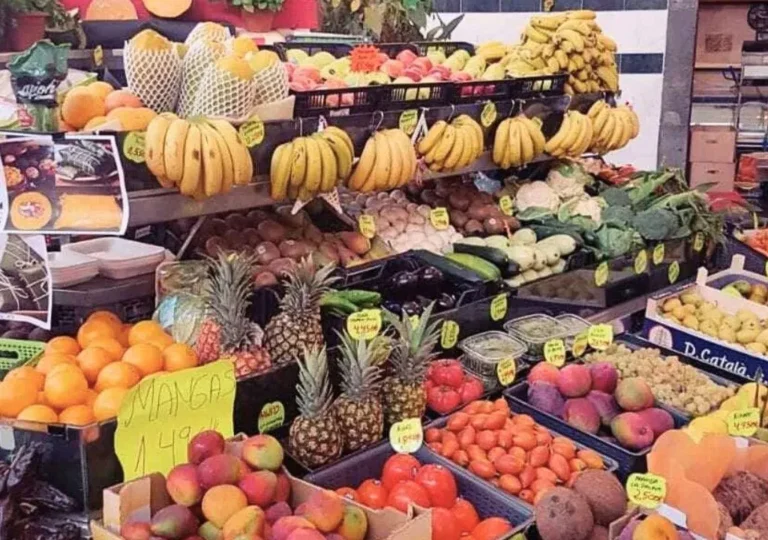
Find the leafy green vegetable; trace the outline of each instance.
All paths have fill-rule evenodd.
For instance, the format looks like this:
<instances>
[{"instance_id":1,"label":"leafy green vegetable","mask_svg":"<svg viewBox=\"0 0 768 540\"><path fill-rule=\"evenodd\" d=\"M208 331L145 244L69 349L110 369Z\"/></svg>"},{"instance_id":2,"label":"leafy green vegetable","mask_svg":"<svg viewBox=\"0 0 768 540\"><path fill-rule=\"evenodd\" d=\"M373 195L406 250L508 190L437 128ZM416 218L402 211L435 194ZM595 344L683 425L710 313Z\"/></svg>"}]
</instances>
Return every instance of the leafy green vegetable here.
<instances>
[{"instance_id":1,"label":"leafy green vegetable","mask_svg":"<svg viewBox=\"0 0 768 540\"><path fill-rule=\"evenodd\" d=\"M631 227L635 229L645 240L662 240L668 238L678 227L678 221L676 216L672 211L665 209L649 209L641 212L633 216L631 223Z\"/></svg>"},{"instance_id":2,"label":"leafy green vegetable","mask_svg":"<svg viewBox=\"0 0 768 540\"><path fill-rule=\"evenodd\" d=\"M616 187L609 187L598 194L603 198L609 207L631 207L632 201L627 192L620 188Z\"/></svg>"},{"instance_id":3,"label":"leafy green vegetable","mask_svg":"<svg viewBox=\"0 0 768 540\"><path fill-rule=\"evenodd\" d=\"M599 250L598 256L601 258L614 258L625 254L631 250L633 243L634 230L626 229L605 224L598 229L595 234L597 243L595 247Z\"/></svg>"},{"instance_id":4,"label":"leafy green vegetable","mask_svg":"<svg viewBox=\"0 0 768 540\"><path fill-rule=\"evenodd\" d=\"M627 227L633 218L634 212L627 206L608 206L602 210L602 219L603 223L619 227Z\"/></svg>"},{"instance_id":5,"label":"leafy green vegetable","mask_svg":"<svg viewBox=\"0 0 768 540\"><path fill-rule=\"evenodd\" d=\"M530 221L543 219L553 217L553 212L547 208L539 207L529 207L524 210L516 213L515 212L515 217L520 221Z\"/></svg>"}]
</instances>

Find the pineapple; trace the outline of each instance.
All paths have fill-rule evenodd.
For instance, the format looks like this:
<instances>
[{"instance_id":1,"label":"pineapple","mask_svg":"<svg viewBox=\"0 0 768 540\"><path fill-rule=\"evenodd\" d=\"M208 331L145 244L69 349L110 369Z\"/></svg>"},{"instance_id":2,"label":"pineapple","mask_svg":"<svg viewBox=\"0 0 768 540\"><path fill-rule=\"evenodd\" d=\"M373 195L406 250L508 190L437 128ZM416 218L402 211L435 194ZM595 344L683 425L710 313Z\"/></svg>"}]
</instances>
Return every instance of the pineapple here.
<instances>
[{"instance_id":1,"label":"pineapple","mask_svg":"<svg viewBox=\"0 0 768 540\"><path fill-rule=\"evenodd\" d=\"M309 467L314 468L328 463L341 455L343 448L342 432L332 409L332 395L328 375L326 348L313 346L303 349L303 361L299 360L299 384L297 388L297 403L299 415L290 426L288 444L289 450L300 462Z\"/></svg>"},{"instance_id":2,"label":"pineapple","mask_svg":"<svg viewBox=\"0 0 768 540\"><path fill-rule=\"evenodd\" d=\"M330 264L317 271L311 258L305 258L288 274L285 286L285 293L280 303L280 312L270 320L265 329L265 346L274 362L278 365L286 364L295 359L297 352L304 348L321 347L324 343L321 323L320 300L335 279L328 276L334 268Z\"/></svg>"},{"instance_id":3,"label":"pineapple","mask_svg":"<svg viewBox=\"0 0 768 540\"><path fill-rule=\"evenodd\" d=\"M409 418L422 418L426 408L426 392L424 385L428 364L435 355L433 351L439 339L439 321L429 321L434 304L430 304L419 317L419 323L414 326L406 312L399 318L389 312L385 312L386 320L390 322L399 335L393 348L390 360L391 374L383 383L383 398L386 420L389 425Z\"/></svg>"},{"instance_id":4,"label":"pineapple","mask_svg":"<svg viewBox=\"0 0 768 540\"><path fill-rule=\"evenodd\" d=\"M369 342L363 340L355 341L345 331L341 338L339 365L342 394L334 403L334 410L338 424L344 434L344 447L346 451L355 451L380 440L383 435L383 409L379 393L382 372L379 364L386 360L390 350L388 337L378 336Z\"/></svg>"},{"instance_id":5,"label":"pineapple","mask_svg":"<svg viewBox=\"0 0 768 540\"><path fill-rule=\"evenodd\" d=\"M201 327L196 344L196 351L201 363L207 363L220 359L229 359L234 362L236 375L240 377L251 373L267 371L271 365L268 353L258 345L256 337L260 330L257 325L250 321L247 314L252 290L251 278L253 262L252 258L241 254L233 255L222 254L211 260L213 275L206 284L204 293L208 314Z\"/></svg>"}]
</instances>

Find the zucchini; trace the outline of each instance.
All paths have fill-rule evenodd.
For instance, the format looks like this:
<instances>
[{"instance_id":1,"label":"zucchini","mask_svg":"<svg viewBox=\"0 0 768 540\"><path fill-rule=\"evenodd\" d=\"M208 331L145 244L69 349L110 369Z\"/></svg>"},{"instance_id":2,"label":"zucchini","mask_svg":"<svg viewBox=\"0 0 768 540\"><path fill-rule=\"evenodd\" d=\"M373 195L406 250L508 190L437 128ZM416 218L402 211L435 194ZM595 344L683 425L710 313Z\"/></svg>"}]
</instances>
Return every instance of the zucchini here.
<instances>
[{"instance_id":1,"label":"zucchini","mask_svg":"<svg viewBox=\"0 0 768 540\"><path fill-rule=\"evenodd\" d=\"M509 261L508 256L500 249L493 247L456 243L458 244L454 244L454 252L471 254L486 260L494 264L500 268L506 267Z\"/></svg>"},{"instance_id":2,"label":"zucchini","mask_svg":"<svg viewBox=\"0 0 768 540\"><path fill-rule=\"evenodd\" d=\"M338 291L324 294L320 302L320 306L348 314L354 313L359 310L358 306L354 303L340 296Z\"/></svg>"},{"instance_id":3,"label":"zucchini","mask_svg":"<svg viewBox=\"0 0 768 540\"><path fill-rule=\"evenodd\" d=\"M501 279L501 271L496 265L480 257L466 253L451 253L444 256L448 259L474 272L486 281L495 281Z\"/></svg>"}]
</instances>

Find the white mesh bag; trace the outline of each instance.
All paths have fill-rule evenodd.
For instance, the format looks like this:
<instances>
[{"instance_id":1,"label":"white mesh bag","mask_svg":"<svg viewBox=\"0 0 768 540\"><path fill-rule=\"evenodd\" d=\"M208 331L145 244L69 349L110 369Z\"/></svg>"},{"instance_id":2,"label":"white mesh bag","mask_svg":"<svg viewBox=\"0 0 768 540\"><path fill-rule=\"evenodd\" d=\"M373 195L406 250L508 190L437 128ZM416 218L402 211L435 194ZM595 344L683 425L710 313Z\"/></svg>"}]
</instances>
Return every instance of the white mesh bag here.
<instances>
[{"instance_id":1,"label":"white mesh bag","mask_svg":"<svg viewBox=\"0 0 768 540\"><path fill-rule=\"evenodd\" d=\"M178 114L183 117L187 116L192 105L199 86L208 68L224 55L225 49L222 43L205 38L193 42L183 59L182 68L182 85L177 110Z\"/></svg>"},{"instance_id":2,"label":"white mesh bag","mask_svg":"<svg viewBox=\"0 0 768 540\"><path fill-rule=\"evenodd\" d=\"M253 80L253 84L255 95L254 105L260 105L281 100L288 96L289 88L288 74L282 63L278 62L254 75Z\"/></svg>"},{"instance_id":3,"label":"white mesh bag","mask_svg":"<svg viewBox=\"0 0 768 540\"><path fill-rule=\"evenodd\" d=\"M220 24L212 22L202 22L197 24L189 34L185 40L185 44L190 46L196 41L200 39L207 39L218 42L224 42L231 37L228 29Z\"/></svg>"},{"instance_id":4,"label":"white mesh bag","mask_svg":"<svg viewBox=\"0 0 768 540\"><path fill-rule=\"evenodd\" d=\"M188 115L200 115L230 118L238 118L244 116L251 110L254 100L254 87L251 79L246 80L221 68L216 64L212 64L206 71L198 87L194 101Z\"/></svg>"},{"instance_id":5,"label":"white mesh bag","mask_svg":"<svg viewBox=\"0 0 768 540\"><path fill-rule=\"evenodd\" d=\"M171 46L166 49L143 49L140 45L132 41L125 43L124 52L124 67L129 88L142 102L146 106L159 113L164 112L174 111L180 93L182 69L182 62L175 47Z\"/></svg>"}]
</instances>

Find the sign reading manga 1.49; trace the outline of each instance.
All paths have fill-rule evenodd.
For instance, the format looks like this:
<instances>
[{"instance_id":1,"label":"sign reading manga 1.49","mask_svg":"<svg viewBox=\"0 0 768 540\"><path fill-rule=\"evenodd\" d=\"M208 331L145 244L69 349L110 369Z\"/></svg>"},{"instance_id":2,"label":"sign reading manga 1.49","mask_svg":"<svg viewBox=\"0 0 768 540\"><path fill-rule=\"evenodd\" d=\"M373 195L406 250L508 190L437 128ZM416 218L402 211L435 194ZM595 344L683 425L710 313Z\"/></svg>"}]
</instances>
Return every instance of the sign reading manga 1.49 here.
<instances>
[{"instance_id":1,"label":"sign reading manga 1.49","mask_svg":"<svg viewBox=\"0 0 768 540\"><path fill-rule=\"evenodd\" d=\"M115 437L115 448L127 481L155 472L166 474L176 465L187 462L187 444L199 432L212 429L218 431L225 437L233 436L233 411L236 388L236 383L233 364L227 361L219 361L201 367L146 378L128 392L118 415Z\"/></svg>"}]
</instances>

